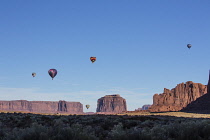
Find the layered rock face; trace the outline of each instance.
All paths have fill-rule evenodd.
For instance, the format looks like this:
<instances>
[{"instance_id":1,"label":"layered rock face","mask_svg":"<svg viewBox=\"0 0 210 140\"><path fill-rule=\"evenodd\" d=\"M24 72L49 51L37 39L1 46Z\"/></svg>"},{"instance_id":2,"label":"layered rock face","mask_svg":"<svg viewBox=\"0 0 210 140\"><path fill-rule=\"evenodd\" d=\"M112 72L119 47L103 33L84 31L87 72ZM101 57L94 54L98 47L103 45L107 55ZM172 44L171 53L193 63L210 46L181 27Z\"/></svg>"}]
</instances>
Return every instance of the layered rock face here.
<instances>
[{"instance_id":1,"label":"layered rock face","mask_svg":"<svg viewBox=\"0 0 210 140\"><path fill-rule=\"evenodd\" d=\"M128 111L127 110L126 100L123 98L119 96L121 95L116 94L118 95L107 95L99 99L98 100L97 104L97 108L96 112L100 112L113 113L120 113L124 111Z\"/></svg>"},{"instance_id":2,"label":"layered rock face","mask_svg":"<svg viewBox=\"0 0 210 140\"><path fill-rule=\"evenodd\" d=\"M194 83L191 81L187 81L189 82L179 84L174 88L170 90L165 88L164 91L164 93L160 94L155 94L153 97L153 104L150 108L149 111L154 112L173 111L179 111L185 107L193 101L207 93L207 86L200 83Z\"/></svg>"},{"instance_id":3,"label":"layered rock face","mask_svg":"<svg viewBox=\"0 0 210 140\"><path fill-rule=\"evenodd\" d=\"M61 101L57 102L51 101L35 101L19 100L16 100L12 101L0 101L0 110L3 111L20 111L36 113L57 113L74 114L78 114L83 113L83 105L79 102L71 102Z\"/></svg>"},{"instance_id":4,"label":"layered rock face","mask_svg":"<svg viewBox=\"0 0 210 140\"><path fill-rule=\"evenodd\" d=\"M206 114L210 114L210 94L208 93L200 97L186 106L186 107L181 110L182 112L195 113Z\"/></svg>"},{"instance_id":5,"label":"layered rock face","mask_svg":"<svg viewBox=\"0 0 210 140\"><path fill-rule=\"evenodd\" d=\"M209 79L208 83L207 88L208 93L200 97L186 106L186 107L181 110L181 111L195 113L200 113L209 114L210 112L210 70L209 73Z\"/></svg>"}]
</instances>

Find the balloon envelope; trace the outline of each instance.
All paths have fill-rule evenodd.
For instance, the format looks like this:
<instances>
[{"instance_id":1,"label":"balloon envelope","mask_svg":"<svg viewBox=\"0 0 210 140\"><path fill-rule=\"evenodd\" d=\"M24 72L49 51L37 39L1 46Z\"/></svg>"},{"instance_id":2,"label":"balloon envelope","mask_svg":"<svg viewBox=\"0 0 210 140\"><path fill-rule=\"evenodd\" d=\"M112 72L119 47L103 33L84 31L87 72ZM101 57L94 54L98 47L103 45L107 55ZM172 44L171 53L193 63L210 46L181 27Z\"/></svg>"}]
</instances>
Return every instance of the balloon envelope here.
<instances>
[{"instance_id":1,"label":"balloon envelope","mask_svg":"<svg viewBox=\"0 0 210 140\"><path fill-rule=\"evenodd\" d=\"M187 46L189 49L193 46L191 44L187 44Z\"/></svg>"},{"instance_id":2,"label":"balloon envelope","mask_svg":"<svg viewBox=\"0 0 210 140\"><path fill-rule=\"evenodd\" d=\"M87 110L90 106L91 105L86 105Z\"/></svg>"},{"instance_id":3,"label":"balloon envelope","mask_svg":"<svg viewBox=\"0 0 210 140\"><path fill-rule=\"evenodd\" d=\"M35 77L36 75L36 73L32 73L32 76Z\"/></svg>"},{"instance_id":4,"label":"balloon envelope","mask_svg":"<svg viewBox=\"0 0 210 140\"><path fill-rule=\"evenodd\" d=\"M96 57L90 57L90 59L92 62L93 64L96 60Z\"/></svg>"},{"instance_id":5,"label":"balloon envelope","mask_svg":"<svg viewBox=\"0 0 210 140\"><path fill-rule=\"evenodd\" d=\"M53 79L57 74L57 70L55 69L51 69L48 71L49 75L52 77L52 81Z\"/></svg>"}]
</instances>

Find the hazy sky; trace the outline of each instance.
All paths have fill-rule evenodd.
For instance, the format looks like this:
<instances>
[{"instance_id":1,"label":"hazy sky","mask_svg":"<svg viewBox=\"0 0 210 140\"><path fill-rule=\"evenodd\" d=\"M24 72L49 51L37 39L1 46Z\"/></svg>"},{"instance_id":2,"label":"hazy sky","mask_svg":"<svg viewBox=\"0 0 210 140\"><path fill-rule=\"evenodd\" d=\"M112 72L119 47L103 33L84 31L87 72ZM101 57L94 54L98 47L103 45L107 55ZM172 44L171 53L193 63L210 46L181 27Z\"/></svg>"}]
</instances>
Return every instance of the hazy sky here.
<instances>
[{"instance_id":1,"label":"hazy sky","mask_svg":"<svg viewBox=\"0 0 210 140\"><path fill-rule=\"evenodd\" d=\"M174 88L177 84L188 81L192 81L198 83L207 84L210 60L210 0L64 0L60 1L56 0L24 0L16 1L0 0L0 100L17 100L21 99L30 100L56 101L60 100L73 101L80 101L84 106L84 111L87 111L85 105L90 103L89 111L96 111L97 99L103 96L113 94L119 94L127 100L128 110L133 110L140 107L145 104L153 104L153 94L163 92L163 88ZM58 73L53 81L48 74L48 70L52 68L57 69ZM88 57L97 56L97 61L92 64ZM34 79L31 75L35 71L37 75ZM188 43L192 44L192 49L187 48Z\"/></svg>"}]
</instances>

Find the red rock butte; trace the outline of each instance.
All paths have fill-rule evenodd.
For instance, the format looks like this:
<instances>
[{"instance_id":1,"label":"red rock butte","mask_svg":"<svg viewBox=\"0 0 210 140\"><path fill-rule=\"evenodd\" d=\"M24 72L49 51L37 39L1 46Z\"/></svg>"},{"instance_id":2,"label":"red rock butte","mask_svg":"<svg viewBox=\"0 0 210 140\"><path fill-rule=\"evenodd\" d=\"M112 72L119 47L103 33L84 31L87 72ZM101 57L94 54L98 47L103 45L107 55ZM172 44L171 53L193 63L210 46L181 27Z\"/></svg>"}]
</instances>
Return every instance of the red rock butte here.
<instances>
[{"instance_id":1,"label":"red rock butte","mask_svg":"<svg viewBox=\"0 0 210 140\"><path fill-rule=\"evenodd\" d=\"M110 114L115 113L121 113L125 111L127 111L127 109L126 100L123 98L119 96L121 95L116 94L114 95L107 95L98 99L96 112L99 113L105 114L110 113Z\"/></svg>"},{"instance_id":2,"label":"red rock butte","mask_svg":"<svg viewBox=\"0 0 210 140\"><path fill-rule=\"evenodd\" d=\"M3 111L12 111L16 112L21 111L21 112L38 113L53 113L70 114L82 114L83 112L83 105L79 102L69 102L61 100L56 102L57 101L36 101L18 100L14 100L12 101L0 101L0 110Z\"/></svg>"}]
</instances>

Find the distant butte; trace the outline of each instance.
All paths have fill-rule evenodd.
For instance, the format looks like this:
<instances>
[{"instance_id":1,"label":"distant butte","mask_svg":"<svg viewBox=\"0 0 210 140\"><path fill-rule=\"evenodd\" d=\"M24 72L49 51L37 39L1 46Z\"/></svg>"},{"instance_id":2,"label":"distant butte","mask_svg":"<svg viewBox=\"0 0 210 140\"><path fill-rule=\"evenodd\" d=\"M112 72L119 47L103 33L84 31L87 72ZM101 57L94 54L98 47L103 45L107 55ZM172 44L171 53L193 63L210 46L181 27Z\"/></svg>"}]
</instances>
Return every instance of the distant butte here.
<instances>
[{"instance_id":1,"label":"distant butte","mask_svg":"<svg viewBox=\"0 0 210 140\"><path fill-rule=\"evenodd\" d=\"M18 100L14 100L12 101L0 101L0 110L3 111L12 111L16 112L21 111L21 112L38 113L51 113L68 114L83 114L83 105L79 102L72 102L62 101L62 100L57 102L55 101L36 101Z\"/></svg>"},{"instance_id":2,"label":"distant butte","mask_svg":"<svg viewBox=\"0 0 210 140\"><path fill-rule=\"evenodd\" d=\"M136 111L147 110L152 106L148 104L145 105L144 105L140 108L134 110Z\"/></svg>"},{"instance_id":3,"label":"distant butte","mask_svg":"<svg viewBox=\"0 0 210 140\"><path fill-rule=\"evenodd\" d=\"M107 95L98 99L97 106L97 110L95 111L99 114L102 113L106 114L107 113L120 113L126 111L127 111L127 109L126 100L123 98L119 96L121 95L116 94L114 95Z\"/></svg>"}]
</instances>

